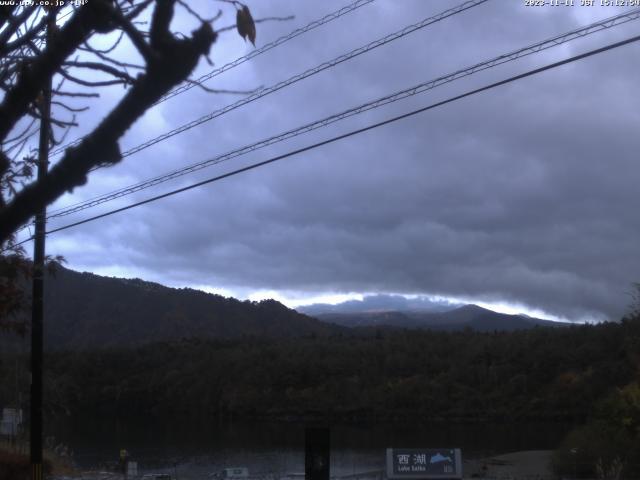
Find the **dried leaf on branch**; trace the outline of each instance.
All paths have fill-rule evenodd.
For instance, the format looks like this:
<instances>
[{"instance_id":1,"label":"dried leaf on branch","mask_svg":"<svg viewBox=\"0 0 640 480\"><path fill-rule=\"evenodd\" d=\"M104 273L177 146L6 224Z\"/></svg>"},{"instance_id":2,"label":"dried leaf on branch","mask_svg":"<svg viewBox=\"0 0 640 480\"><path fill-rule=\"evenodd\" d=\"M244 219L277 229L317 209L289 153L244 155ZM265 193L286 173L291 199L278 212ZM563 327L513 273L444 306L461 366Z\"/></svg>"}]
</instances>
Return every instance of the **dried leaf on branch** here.
<instances>
[{"instance_id":1,"label":"dried leaf on branch","mask_svg":"<svg viewBox=\"0 0 640 480\"><path fill-rule=\"evenodd\" d=\"M244 39L248 38L255 47L256 31L255 24L252 16L249 9L245 4L241 8L237 10L236 19L236 25L239 35Z\"/></svg>"}]
</instances>

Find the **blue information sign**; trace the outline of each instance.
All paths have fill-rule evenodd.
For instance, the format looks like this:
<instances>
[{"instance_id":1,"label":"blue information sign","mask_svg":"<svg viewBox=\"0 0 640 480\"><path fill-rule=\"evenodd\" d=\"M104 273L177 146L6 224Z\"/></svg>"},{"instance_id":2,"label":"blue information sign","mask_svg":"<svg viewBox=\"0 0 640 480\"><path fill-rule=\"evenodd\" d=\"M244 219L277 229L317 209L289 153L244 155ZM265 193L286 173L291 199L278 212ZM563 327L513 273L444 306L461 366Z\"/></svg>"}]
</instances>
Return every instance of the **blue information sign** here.
<instances>
[{"instance_id":1,"label":"blue information sign","mask_svg":"<svg viewBox=\"0 0 640 480\"><path fill-rule=\"evenodd\" d=\"M397 449L387 449L387 479L462 479L462 467L461 450L452 448L432 449Z\"/></svg>"}]
</instances>

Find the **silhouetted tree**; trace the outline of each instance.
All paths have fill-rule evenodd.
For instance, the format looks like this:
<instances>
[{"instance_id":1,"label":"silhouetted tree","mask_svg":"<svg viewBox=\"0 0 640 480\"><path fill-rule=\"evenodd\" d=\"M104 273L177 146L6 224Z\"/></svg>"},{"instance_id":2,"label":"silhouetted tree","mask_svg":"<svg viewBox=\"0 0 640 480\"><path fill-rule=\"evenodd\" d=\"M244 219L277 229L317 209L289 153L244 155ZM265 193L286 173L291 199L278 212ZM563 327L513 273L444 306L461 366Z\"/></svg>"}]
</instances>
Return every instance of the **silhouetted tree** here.
<instances>
[{"instance_id":1,"label":"silhouetted tree","mask_svg":"<svg viewBox=\"0 0 640 480\"><path fill-rule=\"evenodd\" d=\"M0 5L0 87L2 94L0 105L0 250L0 322L16 310L23 299L19 291L20 278L27 273L28 265L22 262L25 251L11 246L17 230L39 211L65 193L86 183L88 174L96 167L117 164L122 158L118 142L125 132L155 103L174 87L187 80L201 59L206 58L218 36L212 25L222 14L221 10L212 18L205 18L185 0L91 0L79 5L68 2L62 6L43 6L18 2ZM122 97L99 124L79 142L66 149L44 178L34 180L35 160L32 141L39 131L40 120L44 115L50 118L49 145L60 145L71 127L77 125L76 114L89 108L86 102L99 95L99 89L116 85L124 86ZM235 0L214 0L237 11L238 33L255 41L255 28L248 7ZM198 27L187 35L172 31L171 24L178 7L197 21ZM44 106L42 91L52 81L52 113ZM121 53L127 43L138 53L139 63L133 63ZM96 47L96 40L111 41L106 47Z\"/></svg>"}]
</instances>

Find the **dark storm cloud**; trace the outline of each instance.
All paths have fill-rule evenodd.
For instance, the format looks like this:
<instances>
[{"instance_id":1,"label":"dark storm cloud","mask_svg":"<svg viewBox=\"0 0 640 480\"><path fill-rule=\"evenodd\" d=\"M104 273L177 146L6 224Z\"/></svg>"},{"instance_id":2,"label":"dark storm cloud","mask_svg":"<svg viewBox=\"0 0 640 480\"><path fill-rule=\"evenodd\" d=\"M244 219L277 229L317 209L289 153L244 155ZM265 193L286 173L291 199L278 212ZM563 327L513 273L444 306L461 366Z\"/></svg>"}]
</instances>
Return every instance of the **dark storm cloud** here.
<instances>
[{"instance_id":1,"label":"dark storm cloud","mask_svg":"<svg viewBox=\"0 0 640 480\"><path fill-rule=\"evenodd\" d=\"M640 278L638 247L640 218L633 208L640 177L637 155L639 144L638 46L631 46L483 94L256 171L71 230L52 239L52 245L68 257L71 267L119 271L171 284L309 292L387 292L436 295L519 304L569 318L615 318L624 312L630 283ZM491 57L619 12L615 9L526 8L521 1L496 0L330 70L144 152L92 180L86 196L185 165ZM221 76L215 87L268 85L458 3L446 1L377 2ZM248 157L254 161L411 109L631 34L638 25L632 24L461 81ZM193 91L149 114L124 142L132 145L236 99ZM264 23L257 33L261 43L340 7L341 2L281 2L256 4L256 16L296 13L295 25ZM174 187L244 164L236 162L170 184ZM241 54L236 38L225 37L218 49L230 57ZM148 193L166 191L168 185ZM109 188L100 187L110 177Z\"/></svg>"}]
</instances>

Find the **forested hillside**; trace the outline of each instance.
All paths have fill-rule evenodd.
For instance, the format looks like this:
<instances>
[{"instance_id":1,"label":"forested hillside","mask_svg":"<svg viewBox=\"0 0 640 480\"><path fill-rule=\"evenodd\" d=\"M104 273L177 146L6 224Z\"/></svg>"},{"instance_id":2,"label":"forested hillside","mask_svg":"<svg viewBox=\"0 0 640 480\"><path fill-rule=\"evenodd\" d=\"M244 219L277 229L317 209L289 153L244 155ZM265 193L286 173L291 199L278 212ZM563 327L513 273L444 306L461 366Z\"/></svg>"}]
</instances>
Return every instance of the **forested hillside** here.
<instances>
[{"instance_id":1,"label":"forested hillside","mask_svg":"<svg viewBox=\"0 0 640 480\"><path fill-rule=\"evenodd\" d=\"M58 267L55 275L47 278L45 290L45 346L49 349L124 347L183 338L231 338L249 335L276 337L292 337L312 334L323 335L340 332L342 328L327 324L298 313L273 300L257 302L241 301L191 289L176 289L137 279L132 280L99 276L89 273L81 273Z\"/></svg>"},{"instance_id":2,"label":"forested hillside","mask_svg":"<svg viewBox=\"0 0 640 480\"><path fill-rule=\"evenodd\" d=\"M314 318L291 309L274 300L255 302L238 300L187 288L172 288L138 279L113 278L70 270L58 265L54 275L49 274L46 279L45 296L45 348L49 350L83 349L113 347L132 347L163 341L195 338L204 339L231 339L249 335L276 338L346 334L350 327L365 327L358 331L358 335L369 335L371 326L390 326L396 328L426 328L440 330L460 330L466 328L482 331L528 329L536 326L550 326L567 325L516 315L507 315L470 305L444 312L376 312L347 314L334 313ZM15 351L19 339L0 332L0 347Z\"/></svg>"},{"instance_id":3,"label":"forested hillside","mask_svg":"<svg viewBox=\"0 0 640 480\"><path fill-rule=\"evenodd\" d=\"M578 420L586 418L597 400L636 379L640 370L640 318L617 323L563 328L535 328L527 331L495 333L408 331L382 331L370 336L340 335L294 339L247 338L227 341L186 341L148 345L139 348L50 354L47 358L47 377L49 410L98 415L163 415L194 417L204 420L221 416L281 418L324 417L336 419L444 419L453 420L512 419L555 419Z\"/></svg>"}]
</instances>

